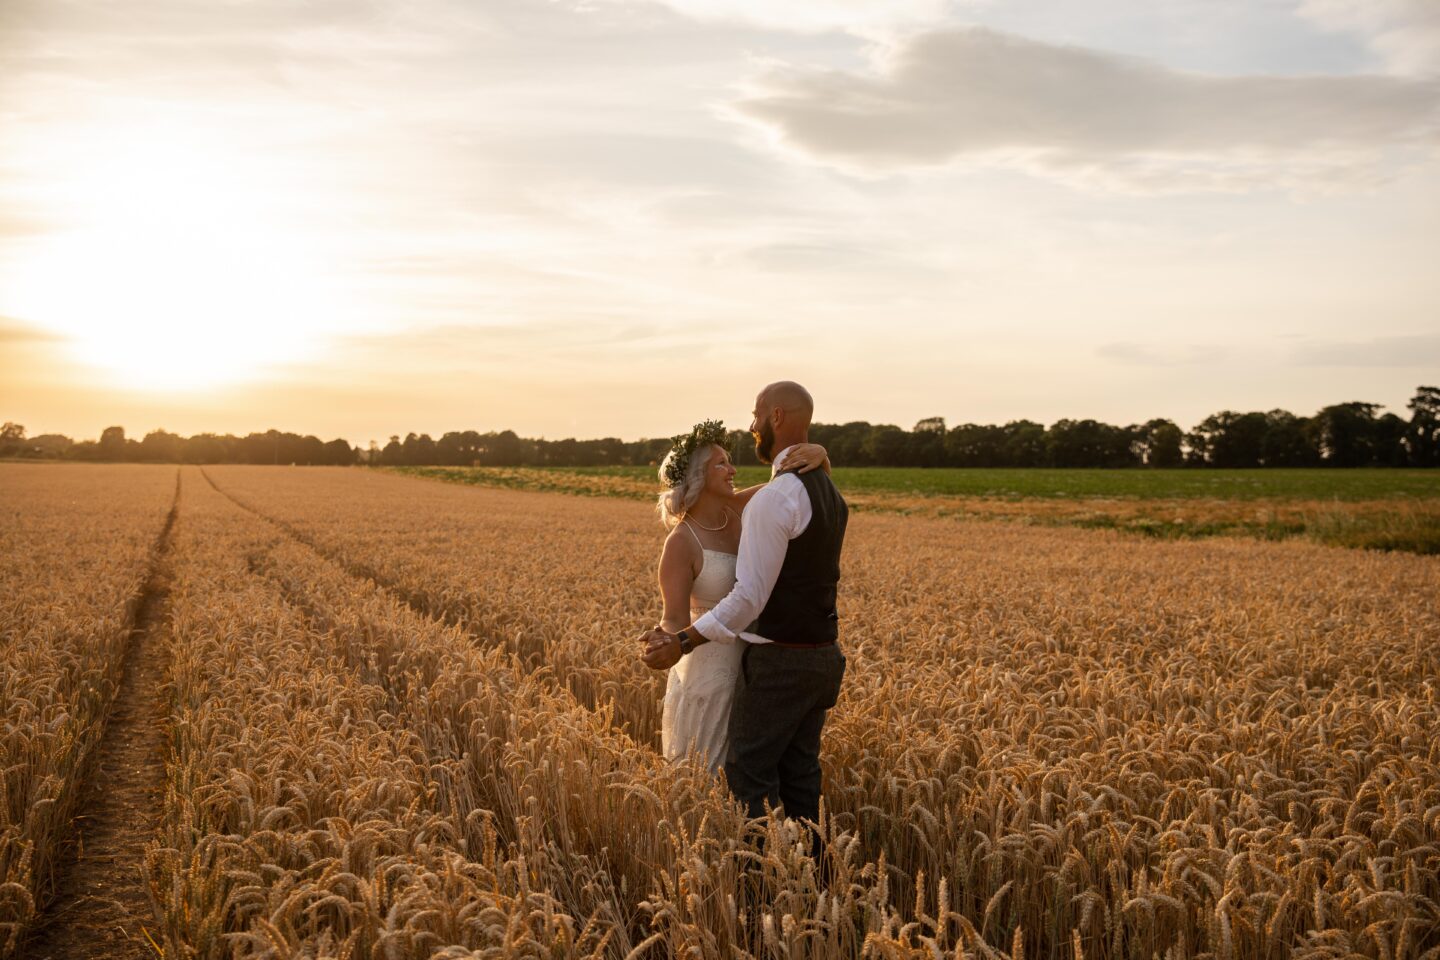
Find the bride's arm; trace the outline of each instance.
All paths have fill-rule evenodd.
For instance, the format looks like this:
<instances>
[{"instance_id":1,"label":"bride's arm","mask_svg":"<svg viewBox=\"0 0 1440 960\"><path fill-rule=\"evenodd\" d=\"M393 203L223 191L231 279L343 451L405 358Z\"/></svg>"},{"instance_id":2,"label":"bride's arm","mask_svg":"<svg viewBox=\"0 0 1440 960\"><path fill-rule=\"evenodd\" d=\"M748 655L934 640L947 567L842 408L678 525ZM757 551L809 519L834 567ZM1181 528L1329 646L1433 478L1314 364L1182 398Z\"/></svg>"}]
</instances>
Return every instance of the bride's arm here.
<instances>
[{"instance_id":1,"label":"bride's arm","mask_svg":"<svg viewBox=\"0 0 1440 960\"><path fill-rule=\"evenodd\" d=\"M831 473L831 463L826 448L821 445L813 443L800 444L792 453L791 458L801 456L805 462L799 467L798 473L805 473L817 468L823 469L827 474Z\"/></svg>"},{"instance_id":2,"label":"bride's arm","mask_svg":"<svg viewBox=\"0 0 1440 960\"><path fill-rule=\"evenodd\" d=\"M658 577L663 603L663 612L660 626L670 633L678 632L690 623L690 598L696 574L696 549L692 537L682 535L677 528L666 540L660 560Z\"/></svg>"},{"instance_id":3,"label":"bride's arm","mask_svg":"<svg viewBox=\"0 0 1440 960\"><path fill-rule=\"evenodd\" d=\"M823 469L828 475L831 471L831 465L826 448L818 444L804 443L797 445L786 459L787 464L799 462L798 473L805 473L818 468ZM742 509L757 492L764 487L763 483L745 488L736 492L737 507Z\"/></svg>"}]
</instances>

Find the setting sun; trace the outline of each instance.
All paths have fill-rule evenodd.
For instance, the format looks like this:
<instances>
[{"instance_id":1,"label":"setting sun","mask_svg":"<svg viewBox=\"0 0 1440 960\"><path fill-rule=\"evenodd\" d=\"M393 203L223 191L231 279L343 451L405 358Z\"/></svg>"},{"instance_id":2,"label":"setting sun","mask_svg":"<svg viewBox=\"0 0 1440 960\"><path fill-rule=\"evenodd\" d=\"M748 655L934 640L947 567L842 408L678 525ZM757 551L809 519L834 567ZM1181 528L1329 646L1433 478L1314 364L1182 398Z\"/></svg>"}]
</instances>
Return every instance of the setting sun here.
<instances>
[{"instance_id":1,"label":"setting sun","mask_svg":"<svg viewBox=\"0 0 1440 960\"><path fill-rule=\"evenodd\" d=\"M152 130L68 158L54 190L68 221L34 248L9 295L15 313L68 339L77 357L124 386L163 390L196 389L251 378L274 364L302 359L314 345L315 334L336 319L338 305L325 288L323 265L294 223L275 174L262 165L174 131Z\"/></svg>"}]
</instances>

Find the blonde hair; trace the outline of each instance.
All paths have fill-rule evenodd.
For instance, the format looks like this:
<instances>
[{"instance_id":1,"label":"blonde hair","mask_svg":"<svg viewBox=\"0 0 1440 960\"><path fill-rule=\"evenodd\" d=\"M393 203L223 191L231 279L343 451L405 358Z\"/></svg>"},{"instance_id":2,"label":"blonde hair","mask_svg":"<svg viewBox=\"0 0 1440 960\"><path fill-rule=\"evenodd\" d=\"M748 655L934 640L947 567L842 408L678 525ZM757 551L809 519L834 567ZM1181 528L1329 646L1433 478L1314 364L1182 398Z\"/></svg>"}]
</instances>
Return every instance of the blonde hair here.
<instances>
[{"instance_id":1,"label":"blonde hair","mask_svg":"<svg viewBox=\"0 0 1440 960\"><path fill-rule=\"evenodd\" d=\"M668 529L672 529L681 522L686 512L693 507L704 487L705 472L719 447L714 444L709 444L695 450L689 459L683 480L676 485L669 485L666 476L668 467L676 455L675 450L668 454L659 466L658 479L667 486L659 495L657 501L657 513L662 524Z\"/></svg>"}]
</instances>

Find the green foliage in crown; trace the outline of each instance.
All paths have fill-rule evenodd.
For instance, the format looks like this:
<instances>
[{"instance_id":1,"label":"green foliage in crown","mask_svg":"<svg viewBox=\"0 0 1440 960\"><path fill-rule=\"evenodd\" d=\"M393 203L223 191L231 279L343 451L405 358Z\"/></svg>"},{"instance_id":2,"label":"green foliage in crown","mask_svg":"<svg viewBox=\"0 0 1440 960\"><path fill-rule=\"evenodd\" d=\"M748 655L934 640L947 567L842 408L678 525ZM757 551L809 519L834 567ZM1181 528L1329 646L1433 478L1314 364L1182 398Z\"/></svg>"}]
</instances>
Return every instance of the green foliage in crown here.
<instances>
[{"instance_id":1,"label":"green foliage in crown","mask_svg":"<svg viewBox=\"0 0 1440 960\"><path fill-rule=\"evenodd\" d=\"M691 457L696 450L711 445L717 445L726 450L727 454L731 453L731 446L728 435L722 421L714 420L707 420L695 426L688 434L678 435L672 438L670 457L665 468L665 480L672 488L683 483Z\"/></svg>"}]
</instances>

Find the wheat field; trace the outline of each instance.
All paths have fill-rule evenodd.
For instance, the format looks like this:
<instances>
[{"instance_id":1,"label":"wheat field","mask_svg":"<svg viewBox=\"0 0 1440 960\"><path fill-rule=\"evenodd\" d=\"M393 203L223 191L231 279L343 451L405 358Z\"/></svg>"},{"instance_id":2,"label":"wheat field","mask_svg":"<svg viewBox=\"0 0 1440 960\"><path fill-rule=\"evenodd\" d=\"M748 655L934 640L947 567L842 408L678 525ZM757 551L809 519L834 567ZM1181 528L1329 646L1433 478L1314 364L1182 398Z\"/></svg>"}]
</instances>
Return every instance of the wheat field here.
<instances>
[{"instance_id":1,"label":"wheat field","mask_svg":"<svg viewBox=\"0 0 1440 960\"><path fill-rule=\"evenodd\" d=\"M1143 540L1114 532L865 513L852 518L841 587L842 642L851 666L825 736L826 831L838 868L823 881L793 827L780 820L750 824L700 764L668 765L657 750L662 677L638 664L634 638L659 615L653 572L662 532L641 503L458 486L356 469L0 466L7 517L0 585L0 957L24 957L24 934L47 908L86 755L100 735L136 602L169 515L165 627L155 638L165 663L166 750L151 844L132 874L150 893L144 934L163 957L1058 957L1440 957L1440 563L1433 557L1353 551L1299 541Z\"/></svg>"},{"instance_id":2,"label":"wheat field","mask_svg":"<svg viewBox=\"0 0 1440 960\"><path fill-rule=\"evenodd\" d=\"M1 468L0 585L0 957L10 956L36 915L75 807L80 778L101 732L100 724L114 695L122 656L152 548L172 503L176 471L107 466L84 470Z\"/></svg>"}]
</instances>

